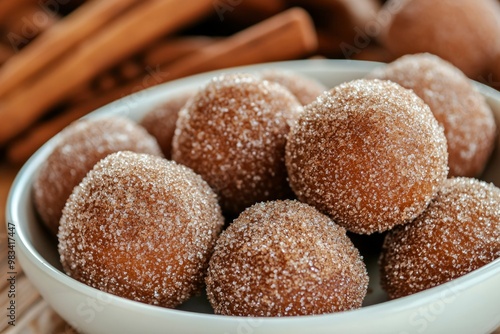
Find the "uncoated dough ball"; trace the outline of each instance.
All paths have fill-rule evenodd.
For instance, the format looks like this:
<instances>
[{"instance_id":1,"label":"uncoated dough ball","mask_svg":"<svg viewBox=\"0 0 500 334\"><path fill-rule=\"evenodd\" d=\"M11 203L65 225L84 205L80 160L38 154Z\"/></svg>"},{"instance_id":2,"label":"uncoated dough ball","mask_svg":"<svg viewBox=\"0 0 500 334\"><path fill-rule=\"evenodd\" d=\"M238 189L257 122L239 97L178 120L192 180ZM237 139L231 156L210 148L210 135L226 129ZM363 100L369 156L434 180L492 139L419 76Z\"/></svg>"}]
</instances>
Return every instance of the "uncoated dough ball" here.
<instances>
[{"instance_id":1,"label":"uncoated dough ball","mask_svg":"<svg viewBox=\"0 0 500 334\"><path fill-rule=\"evenodd\" d=\"M385 46L397 57L407 54L429 52L449 61L460 69L468 76L476 80L492 61L494 56L500 49L500 40L498 36L500 32L500 6L496 0L403 0L390 0L384 4L385 8L393 8L391 19L380 39Z\"/></svg>"}]
</instances>

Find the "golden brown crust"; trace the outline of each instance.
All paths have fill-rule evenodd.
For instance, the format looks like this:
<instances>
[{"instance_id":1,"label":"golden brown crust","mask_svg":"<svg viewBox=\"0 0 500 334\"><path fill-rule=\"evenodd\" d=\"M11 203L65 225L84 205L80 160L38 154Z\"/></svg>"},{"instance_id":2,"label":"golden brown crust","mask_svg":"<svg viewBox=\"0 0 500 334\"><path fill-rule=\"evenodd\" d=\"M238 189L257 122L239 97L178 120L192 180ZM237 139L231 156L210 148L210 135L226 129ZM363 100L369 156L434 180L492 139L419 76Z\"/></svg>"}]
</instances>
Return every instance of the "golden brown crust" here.
<instances>
[{"instance_id":1,"label":"golden brown crust","mask_svg":"<svg viewBox=\"0 0 500 334\"><path fill-rule=\"evenodd\" d=\"M225 74L214 78L190 100L189 104L181 110L173 143L173 159L191 168L202 176L212 187L220 197L222 209L232 215L237 215L247 207L259 201L291 197L284 162L284 152L286 139L291 125L302 110L302 106L290 92L278 84L259 79L250 74Z\"/></svg>"},{"instance_id":2,"label":"golden brown crust","mask_svg":"<svg viewBox=\"0 0 500 334\"><path fill-rule=\"evenodd\" d=\"M245 316L287 316L328 313L360 308L367 291L368 278L365 266L357 250L346 235L346 231L312 207L297 201L288 200L258 203L244 211L222 234L218 241L210 263L206 280L208 297L217 314Z\"/></svg>"},{"instance_id":3,"label":"golden brown crust","mask_svg":"<svg viewBox=\"0 0 500 334\"><path fill-rule=\"evenodd\" d=\"M97 163L71 195L64 209L58 236L61 261L66 274L88 285L119 296L146 303L168 307L176 307L200 289L208 262L223 221L216 195L201 177L188 168L163 158L150 155L122 151L108 156Z\"/></svg>"},{"instance_id":4,"label":"golden brown crust","mask_svg":"<svg viewBox=\"0 0 500 334\"><path fill-rule=\"evenodd\" d=\"M286 163L292 188L299 199L330 215L336 222L352 232L366 234L385 231L397 225L407 223L418 216L436 194L448 174L446 142L442 128L438 124L427 105L411 91L389 81L369 80L362 79L340 85L320 96L317 100L306 107L296 126L292 128L286 148Z\"/></svg>"},{"instance_id":5,"label":"golden brown crust","mask_svg":"<svg viewBox=\"0 0 500 334\"><path fill-rule=\"evenodd\" d=\"M386 237L380 262L381 272L381 284L391 298L400 298L441 284L466 274L500 257L500 190L491 184L468 178L454 178L446 181L445 186L426 211L412 223L390 231Z\"/></svg>"},{"instance_id":6,"label":"golden brown crust","mask_svg":"<svg viewBox=\"0 0 500 334\"><path fill-rule=\"evenodd\" d=\"M473 177L477 176L482 172L495 145L496 129L496 124L491 110L483 97L460 70L449 63L432 54L417 54L404 56L390 64L375 70L367 77L393 81L404 87L412 90L428 104L435 117L444 128L448 145L450 176L464 176Z\"/></svg>"},{"instance_id":7,"label":"golden brown crust","mask_svg":"<svg viewBox=\"0 0 500 334\"><path fill-rule=\"evenodd\" d=\"M176 123L179 111L194 94L194 92L190 92L174 96L166 101L165 101L160 105L146 114L139 124L145 128L149 133L155 137L164 155L167 159L171 159L172 142L176 127Z\"/></svg>"},{"instance_id":8,"label":"golden brown crust","mask_svg":"<svg viewBox=\"0 0 500 334\"><path fill-rule=\"evenodd\" d=\"M56 235L64 204L74 188L99 160L114 152L125 150L158 155L163 155L155 139L143 128L127 118L116 116L105 117L79 120L70 125L61 132L59 142L41 168L34 183L33 190L34 204L42 220L51 231Z\"/></svg>"}]
</instances>

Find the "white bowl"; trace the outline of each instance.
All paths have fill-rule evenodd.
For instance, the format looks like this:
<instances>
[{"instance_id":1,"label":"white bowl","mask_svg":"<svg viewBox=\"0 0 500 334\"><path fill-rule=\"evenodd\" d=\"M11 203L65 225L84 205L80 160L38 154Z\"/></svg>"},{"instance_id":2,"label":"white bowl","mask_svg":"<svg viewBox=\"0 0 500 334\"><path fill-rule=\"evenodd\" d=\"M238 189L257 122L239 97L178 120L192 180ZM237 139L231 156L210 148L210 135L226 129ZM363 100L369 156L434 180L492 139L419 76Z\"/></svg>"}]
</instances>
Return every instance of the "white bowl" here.
<instances>
[{"instance_id":1,"label":"white bowl","mask_svg":"<svg viewBox=\"0 0 500 334\"><path fill-rule=\"evenodd\" d=\"M42 147L22 168L12 186L7 205L7 221L15 225L17 256L23 269L44 298L66 321L80 331L88 333L251 333L428 333L489 333L500 325L500 259L464 276L442 285L410 296L387 302L378 284L376 260L369 263L371 291L362 309L326 315L275 318L250 318L213 315L204 297L193 298L179 309L169 309L143 304L108 294L85 285L69 277L62 272L57 251L56 240L48 235L41 226L34 213L31 197L31 187L39 166L44 162L57 141L57 135ZM369 62L326 60L308 60L265 64L202 74L161 85L121 99L94 112L90 116L106 114L125 114L137 120L147 111L168 97L202 85L218 72L250 72L268 68L288 69L314 77L330 87L346 81L362 77L369 71L380 64ZM496 150L483 178L500 186L500 150ZM500 119L500 93L478 83L478 87L494 111L498 124Z\"/></svg>"}]
</instances>

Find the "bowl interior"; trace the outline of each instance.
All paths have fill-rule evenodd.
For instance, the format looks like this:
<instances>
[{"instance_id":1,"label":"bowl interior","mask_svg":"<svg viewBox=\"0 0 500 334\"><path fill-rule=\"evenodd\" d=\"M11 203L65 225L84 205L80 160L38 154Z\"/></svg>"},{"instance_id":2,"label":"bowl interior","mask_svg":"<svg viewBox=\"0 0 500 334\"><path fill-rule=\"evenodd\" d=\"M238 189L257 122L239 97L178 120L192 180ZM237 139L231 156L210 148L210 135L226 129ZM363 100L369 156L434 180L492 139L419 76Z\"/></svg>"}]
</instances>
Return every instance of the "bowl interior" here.
<instances>
[{"instance_id":1,"label":"bowl interior","mask_svg":"<svg viewBox=\"0 0 500 334\"><path fill-rule=\"evenodd\" d=\"M21 264L25 266L35 265L62 285L73 285L86 293L93 290L66 276L62 271L57 250L57 240L48 233L38 220L31 201L31 186L39 167L50 153L58 139L57 135L47 143L25 164L15 181L10 194L7 210L8 222L15 222L21 251L29 261ZM259 71L265 68L278 68L292 70L316 78L330 88L343 82L362 77L369 71L382 64L367 62L319 60L314 61L297 61L258 65L221 71L217 72L250 72ZM171 96L200 87L216 73L212 72L179 80L146 90L117 101L94 112L86 117L98 117L102 115L117 114L126 115L137 121L153 107ZM370 288L364 306L373 305L360 310L345 312L351 314L373 310L384 313L390 313L391 309L399 307L410 307L417 302L419 297L436 298L446 287L439 287L399 300L382 303L387 300L385 293L380 289L376 256L367 256L366 260L370 278ZM481 179L500 186L500 151L496 149ZM500 93L481 84L476 85L485 97L494 112L497 124L500 124ZM191 299L179 308L184 311L202 313L212 313L211 307L203 295ZM500 258L489 265L473 273L456 280L455 285L468 280L479 280L483 272L496 275L497 283L500 277ZM111 297L134 308L152 310L166 314L171 312L179 317L178 311L159 308L121 299L117 297ZM342 314L334 314L329 317L340 317ZM30 277L32 281L36 281L37 277Z\"/></svg>"}]
</instances>

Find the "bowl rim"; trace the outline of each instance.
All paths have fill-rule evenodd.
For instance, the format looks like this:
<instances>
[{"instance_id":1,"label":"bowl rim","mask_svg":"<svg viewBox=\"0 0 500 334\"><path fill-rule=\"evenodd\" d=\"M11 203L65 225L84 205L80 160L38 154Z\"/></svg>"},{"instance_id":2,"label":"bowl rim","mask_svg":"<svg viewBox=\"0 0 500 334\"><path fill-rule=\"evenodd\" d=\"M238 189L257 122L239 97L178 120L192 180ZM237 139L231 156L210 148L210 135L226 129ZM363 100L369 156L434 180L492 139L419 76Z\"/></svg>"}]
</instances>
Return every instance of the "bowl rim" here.
<instances>
[{"instance_id":1,"label":"bowl rim","mask_svg":"<svg viewBox=\"0 0 500 334\"><path fill-rule=\"evenodd\" d=\"M60 284L84 295L91 296L104 293L96 288L91 287L72 278L53 266L38 252L21 227L25 225L20 217L20 205L24 196L30 196L32 183L40 164L52 148L51 144L58 136L57 134L35 152L20 169L11 186L7 200L6 211L6 224L15 224L16 247L20 247L28 261ZM294 317L255 317L254 319L267 323L279 323L284 322L305 323L313 319L327 319L329 323L367 316L379 316L395 309L404 310L426 305L435 300L435 296L446 296L448 291L455 294L468 289L496 275L500 275L500 257L486 265L460 277L429 289L407 296L347 311L317 315L309 315ZM318 59L320 60L300 60L277 62L237 67L207 72L161 84L133 94L159 95L162 90L169 89L176 85L187 85L191 82L199 82L203 79L207 79L214 75L228 72L257 71L264 68L287 68L292 65L303 70L312 70L334 64L341 67L343 71L350 72L354 69L362 72L382 63L364 61L346 60ZM161 307L142 303L107 293L105 293L113 305L125 308L140 309L145 312L153 312L159 314L171 314L177 317L189 316L189 320L238 321L245 317L208 314ZM483 84L474 82L483 95L487 95L500 102L500 92ZM99 108L85 117L94 117L111 110L114 105L130 95Z\"/></svg>"}]
</instances>

